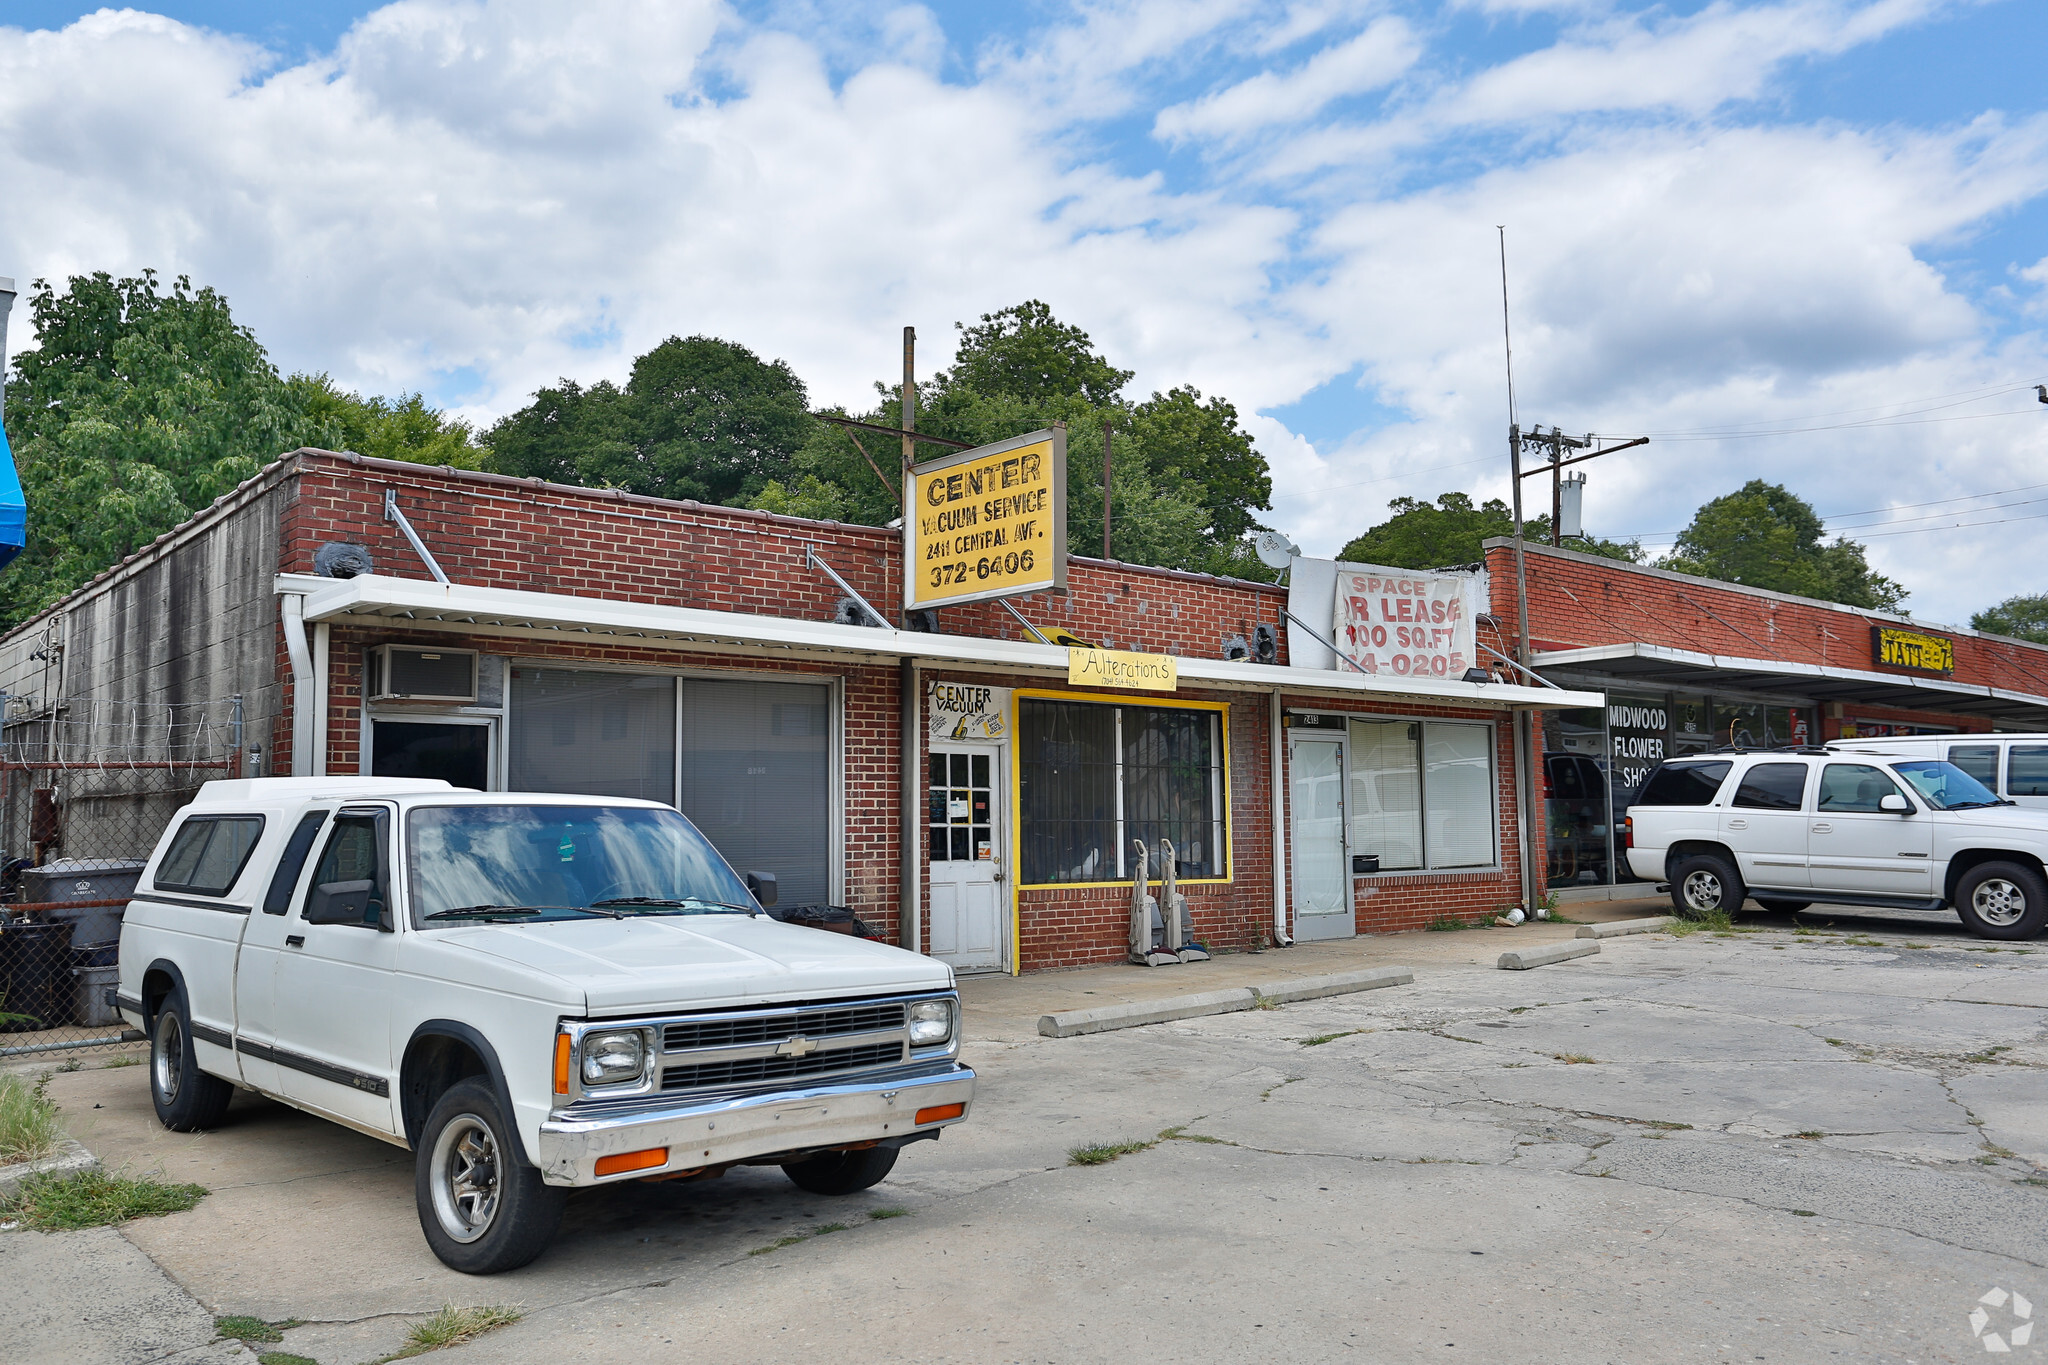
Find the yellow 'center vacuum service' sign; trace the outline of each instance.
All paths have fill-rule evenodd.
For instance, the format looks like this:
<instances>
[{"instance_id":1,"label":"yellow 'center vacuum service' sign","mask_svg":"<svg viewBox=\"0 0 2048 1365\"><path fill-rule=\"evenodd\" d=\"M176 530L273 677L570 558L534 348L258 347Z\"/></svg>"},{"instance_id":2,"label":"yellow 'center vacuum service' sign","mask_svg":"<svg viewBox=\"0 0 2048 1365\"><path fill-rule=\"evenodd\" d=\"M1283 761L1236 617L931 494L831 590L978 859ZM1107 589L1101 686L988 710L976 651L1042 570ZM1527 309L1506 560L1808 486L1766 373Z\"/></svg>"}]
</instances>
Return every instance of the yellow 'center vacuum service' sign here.
<instances>
[{"instance_id":1,"label":"yellow 'center vacuum service' sign","mask_svg":"<svg viewBox=\"0 0 2048 1365\"><path fill-rule=\"evenodd\" d=\"M1065 430L1054 428L914 465L906 480L905 557L905 606L910 609L926 609L1065 587Z\"/></svg>"}]
</instances>

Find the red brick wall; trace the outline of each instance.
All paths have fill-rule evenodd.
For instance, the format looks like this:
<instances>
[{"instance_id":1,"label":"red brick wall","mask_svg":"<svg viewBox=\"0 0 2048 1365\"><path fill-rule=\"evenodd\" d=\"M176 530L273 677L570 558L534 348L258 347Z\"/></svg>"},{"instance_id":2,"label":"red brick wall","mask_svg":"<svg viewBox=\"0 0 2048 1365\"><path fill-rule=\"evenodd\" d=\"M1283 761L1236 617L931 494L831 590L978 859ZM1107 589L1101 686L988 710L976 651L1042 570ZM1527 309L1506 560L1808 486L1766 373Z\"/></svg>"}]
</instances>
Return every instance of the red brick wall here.
<instances>
[{"instance_id":1,"label":"red brick wall","mask_svg":"<svg viewBox=\"0 0 2048 1365\"><path fill-rule=\"evenodd\" d=\"M1898 616L1765 594L1709 580L1678 580L1622 563L1530 545L1526 559L1531 644L1537 652L1633 642L1730 656L1769 659L1912 676L1910 671L1878 666L1872 659L1871 627L1896 625L1954 639L1954 681L2048 696L2048 647L1984 636L1963 628L1923 625ZM1517 618L1513 550L1496 545L1486 551L1494 612L1507 639L1512 640ZM1916 710L1898 716L1981 729L1982 724Z\"/></svg>"}]
</instances>

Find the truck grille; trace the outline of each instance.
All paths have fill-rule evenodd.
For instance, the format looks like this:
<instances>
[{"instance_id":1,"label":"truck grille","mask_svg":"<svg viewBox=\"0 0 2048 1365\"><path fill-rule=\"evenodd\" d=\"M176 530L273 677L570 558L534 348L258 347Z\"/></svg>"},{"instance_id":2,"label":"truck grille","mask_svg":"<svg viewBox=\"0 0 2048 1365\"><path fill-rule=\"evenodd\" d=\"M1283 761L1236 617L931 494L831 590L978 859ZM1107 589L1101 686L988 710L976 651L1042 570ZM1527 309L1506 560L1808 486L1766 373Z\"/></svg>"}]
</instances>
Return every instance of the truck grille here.
<instances>
[{"instance_id":1,"label":"truck grille","mask_svg":"<svg viewBox=\"0 0 2048 1365\"><path fill-rule=\"evenodd\" d=\"M906 1006L901 1000L839 1007L813 1008L783 1013L726 1018L709 1018L668 1024L664 1030L664 1049L670 1053L708 1048L776 1043L799 1034L812 1039L904 1029Z\"/></svg>"},{"instance_id":2,"label":"truck grille","mask_svg":"<svg viewBox=\"0 0 2048 1365\"><path fill-rule=\"evenodd\" d=\"M845 1070L898 1064L904 1060L906 1046L900 1039L884 1043L818 1052L800 1058L775 1055L667 1066L662 1071L661 1088L665 1091L734 1086L783 1080ZM804 1020L805 1035L810 1037L811 1020ZM901 1017L902 1005L892 1007Z\"/></svg>"}]
</instances>

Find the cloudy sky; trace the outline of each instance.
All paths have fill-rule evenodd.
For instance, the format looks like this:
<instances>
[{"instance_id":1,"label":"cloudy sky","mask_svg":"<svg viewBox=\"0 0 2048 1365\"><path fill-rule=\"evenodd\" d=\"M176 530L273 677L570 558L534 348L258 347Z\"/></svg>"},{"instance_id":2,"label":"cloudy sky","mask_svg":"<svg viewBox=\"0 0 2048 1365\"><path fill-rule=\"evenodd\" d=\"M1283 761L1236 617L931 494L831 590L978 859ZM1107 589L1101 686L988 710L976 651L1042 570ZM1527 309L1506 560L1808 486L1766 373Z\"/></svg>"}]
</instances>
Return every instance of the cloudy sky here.
<instances>
[{"instance_id":1,"label":"cloudy sky","mask_svg":"<svg viewBox=\"0 0 2048 1365\"><path fill-rule=\"evenodd\" d=\"M2048 379L2048 94L2038 0L1443 0L1027 0L1023 3L516 3L205 0L114 12L56 0L6 0L0 25L0 269L20 280L152 267L219 287L286 370L324 370L366 392L410 391L484 421L555 377L623 377L633 356L671 333L713 332L790 361L821 402L859 403L896 366L901 325L919 327L923 369L946 362L956 321L1033 296L1088 330L1144 391L1187 382L1236 401L1276 471L1274 523L1320 554L1383 517L1390 496L1506 492L1499 237L1506 225L1520 421L1654 441L1589 466L1588 529L1663 550L1699 503L1758 475L1790 485L1909 587L1919 615L1952 622L2012 592L2048 592L2048 414L2031 387Z\"/></svg>"}]
</instances>

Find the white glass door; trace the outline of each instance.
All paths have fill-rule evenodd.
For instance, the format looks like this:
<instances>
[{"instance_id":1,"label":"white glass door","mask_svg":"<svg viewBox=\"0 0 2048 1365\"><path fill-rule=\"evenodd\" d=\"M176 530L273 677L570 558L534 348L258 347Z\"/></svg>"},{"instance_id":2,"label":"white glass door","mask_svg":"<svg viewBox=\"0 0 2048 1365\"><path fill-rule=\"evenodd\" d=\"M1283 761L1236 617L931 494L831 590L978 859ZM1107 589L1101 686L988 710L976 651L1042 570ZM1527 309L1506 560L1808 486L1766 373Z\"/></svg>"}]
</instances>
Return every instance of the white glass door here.
<instances>
[{"instance_id":1,"label":"white glass door","mask_svg":"<svg viewBox=\"0 0 2048 1365\"><path fill-rule=\"evenodd\" d=\"M998 751L992 747L934 748L930 751L928 788L930 857L929 870L930 954L961 971L1000 970L1004 965L1004 945L1008 911L1007 887L1002 857L1006 837L1001 812Z\"/></svg>"},{"instance_id":2,"label":"white glass door","mask_svg":"<svg viewBox=\"0 0 2048 1365\"><path fill-rule=\"evenodd\" d=\"M1350 937L1355 931L1345 833L1344 746L1342 740L1327 738L1294 738L1289 745L1292 881L1296 939L1305 940Z\"/></svg>"}]
</instances>

